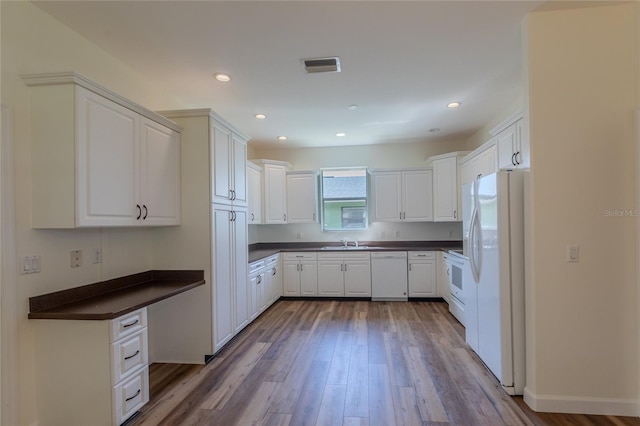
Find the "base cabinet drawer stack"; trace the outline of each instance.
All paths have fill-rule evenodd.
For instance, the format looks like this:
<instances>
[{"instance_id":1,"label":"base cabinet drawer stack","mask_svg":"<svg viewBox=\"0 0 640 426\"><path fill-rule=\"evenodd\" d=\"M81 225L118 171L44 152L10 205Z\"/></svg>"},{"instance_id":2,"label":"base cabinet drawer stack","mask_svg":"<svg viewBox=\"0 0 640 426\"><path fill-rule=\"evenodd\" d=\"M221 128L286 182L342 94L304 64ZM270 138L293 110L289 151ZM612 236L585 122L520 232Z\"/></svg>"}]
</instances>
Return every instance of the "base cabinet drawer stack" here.
<instances>
[{"instance_id":1,"label":"base cabinet drawer stack","mask_svg":"<svg viewBox=\"0 0 640 426\"><path fill-rule=\"evenodd\" d=\"M39 320L35 322L36 334L36 354L38 381L38 411L41 424L52 425L119 425L123 423L149 401L147 312L144 308L111 320L96 321L82 320Z\"/></svg>"}]
</instances>

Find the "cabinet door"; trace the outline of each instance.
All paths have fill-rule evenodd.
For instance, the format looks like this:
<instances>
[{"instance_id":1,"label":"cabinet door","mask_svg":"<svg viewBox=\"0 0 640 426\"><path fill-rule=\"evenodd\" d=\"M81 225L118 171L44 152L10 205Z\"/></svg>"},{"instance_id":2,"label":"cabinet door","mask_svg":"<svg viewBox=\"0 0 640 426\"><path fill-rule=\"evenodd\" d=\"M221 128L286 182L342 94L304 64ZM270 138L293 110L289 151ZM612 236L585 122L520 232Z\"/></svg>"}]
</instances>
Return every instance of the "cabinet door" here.
<instances>
[{"instance_id":1,"label":"cabinet door","mask_svg":"<svg viewBox=\"0 0 640 426\"><path fill-rule=\"evenodd\" d=\"M291 174L286 176L287 186L286 192L287 194L287 223L312 223L316 222L317 200L317 185L315 173L309 173L307 174Z\"/></svg>"},{"instance_id":2,"label":"cabinet door","mask_svg":"<svg viewBox=\"0 0 640 426\"><path fill-rule=\"evenodd\" d=\"M140 146L140 183L142 211L140 222L145 225L176 225L180 224L181 205L180 200L180 135L176 132L146 118L142 118Z\"/></svg>"},{"instance_id":3,"label":"cabinet door","mask_svg":"<svg viewBox=\"0 0 640 426\"><path fill-rule=\"evenodd\" d=\"M287 223L286 210L286 172L284 167L275 165L264 164L264 190L263 194L264 200L264 222L267 224L280 224Z\"/></svg>"},{"instance_id":4,"label":"cabinet door","mask_svg":"<svg viewBox=\"0 0 640 426\"><path fill-rule=\"evenodd\" d=\"M284 296L301 296L300 287L300 271L299 271L301 264L297 262L283 262L283 274Z\"/></svg>"},{"instance_id":5,"label":"cabinet door","mask_svg":"<svg viewBox=\"0 0 640 426\"><path fill-rule=\"evenodd\" d=\"M356 261L345 261L345 267L344 278L345 296L350 297L371 297L371 273L370 262Z\"/></svg>"},{"instance_id":6,"label":"cabinet door","mask_svg":"<svg viewBox=\"0 0 640 426\"><path fill-rule=\"evenodd\" d=\"M247 155L246 141L232 134L232 142L233 148L232 163L233 187L232 185L233 195L233 204L236 206L247 206L248 199L246 169Z\"/></svg>"},{"instance_id":7,"label":"cabinet door","mask_svg":"<svg viewBox=\"0 0 640 426\"><path fill-rule=\"evenodd\" d=\"M498 149L498 161L500 169L513 169L517 166L516 159L516 124L514 123L496 136L496 141Z\"/></svg>"},{"instance_id":8,"label":"cabinet door","mask_svg":"<svg viewBox=\"0 0 640 426\"><path fill-rule=\"evenodd\" d=\"M212 120L211 124L210 163L212 168L211 179L212 202L227 204L231 203L233 178L232 173L231 161L233 153L232 140L232 134L230 130L216 122Z\"/></svg>"},{"instance_id":9,"label":"cabinet door","mask_svg":"<svg viewBox=\"0 0 640 426\"><path fill-rule=\"evenodd\" d=\"M249 224L260 224L262 221L262 183L261 172L250 167L247 170L248 192Z\"/></svg>"},{"instance_id":10,"label":"cabinet door","mask_svg":"<svg viewBox=\"0 0 640 426\"><path fill-rule=\"evenodd\" d=\"M401 220L400 216L401 208L401 172L377 172L371 175L372 193L372 206L371 210L372 216L371 221L392 221L396 222Z\"/></svg>"},{"instance_id":11,"label":"cabinet door","mask_svg":"<svg viewBox=\"0 0 640 426\"><path fill-rule=\"evenodd\" d=\"M408 268L409 297L436 297L436 278L435 261L429 260L424 261L409 261Z\"/></svg>"},{"instance_id":12,"label":"cabinet door","mask_svg":"<svg viewBox=\"0 0 640 426\"><path fill-rule=\"evenodd\" d=\"M433 166L434 190L433 194L434 210L434 221L455 221L459 220L458 216L457 159L455 156L434 161Z\"/></svg>"},{"instance_id":13,"label":"cabinet door","mask_svg":"<svg viewBox=\"0 0 640 426\"><path fill-rule=\"evenodd\" d=\"M343 271L344 267L342 260L325 260L318 262L317 281L318 296L337 297L344 296L345 292L344 283L344 275Z\"/></svg>"},{"instance_id":14,"label":"cabinet door","mask_svg":"<svg viewBox=\"0 0 640 426\"><path fill-rule=\"evenodd\" d=\"M524 124L522 119L515 123L516 127L516 161L518 164L518 168L524 169L528 169L530 166L529 141L528 135L525 132Z\"/></svg>"},{"instance_id":15,"label":"cabinet door","mask_svg":"<svg viewBox=\"0 0 640 426\"><path fill-rule=\"evenodd\" d=\"M300 281L300 292L301 296L316 296L318 290L317 281L318 277L317 270L317 262L313 261L314 262L301 262Z\"/></svg>"},{"instance_id":16,"label":"cabinet door","mask_svg":"<svg viewBox=\"0 0 640 426\"><path fill-rule=\"evenodd\" d=\"M402 220L409 221L415 222L420 221L433 221L433 173L430 169L422 171L410 171L402 172L403 207Z\"/></svg>"},{"instance_id":17,"label":"cabinet door","mask_svg":"<svg viewBox=\"0 0 640 426\"><path fill-rule=\"evenodd\" d=\"M273 264L271 272L267 271L271 274L270 281L270 285L271 289L270 298L268 303L269 305L273 303L281 297L283 293L283 274L279 260L277 263Z\"/></svg>"},{"instance_id":18,"label":"cabinet door","mask_svg":"<svg viewBox=\"0 0 640 426\"><path fill-rule=\"evenodd\" d=\"M260 292L259 288L261 285L260 281L263 274L259 274L250 277L248 283L249 281L248 297L249 301L249 309L251 321L252 320L257 317L259 309L259 296Z\"/></svg>"},{"instance_id":19,"label":"cabinet door","mask_svg":"<svg viewBox=\"0 0 640 426\"><path fill-rule=\"evenodd\" d=\"M214 350L220 349L235 334L234 317L234 288L232 260L232 228L230 220L232 215L229 207L214 205L212 213L212 275L213 281L212 304L214 308Z\"/></svg>"},{"instance_id":20,"label":"cabinet door","mask_svg":"<svg viewBox=\"0 0 640 426\"><path fill-rule=\"evenodd\" d=\"M139 201L139 181L137 160L138 154L139 115L134 112L83 88L77 87L76 92L76 132L77 144L76 173L76 226L129 226L137 224L137 212L136 205Z\"/></svg>"},{"instance_id":21,"label":"cabinet door","mask_svg":"<svg viewBox=\"0 0 640 426\"><path fill-rule=\"evenodd\" d=\"M248 291L249 287L248 278L248 243L247 220L247 213L246 209L233 207L232 214L233 240L233 245L231 249L234 263L233 283L235 287L235 328L236 333L248 324L250 316L249 311L249 296Z\"/></svg>"}]
</instances>

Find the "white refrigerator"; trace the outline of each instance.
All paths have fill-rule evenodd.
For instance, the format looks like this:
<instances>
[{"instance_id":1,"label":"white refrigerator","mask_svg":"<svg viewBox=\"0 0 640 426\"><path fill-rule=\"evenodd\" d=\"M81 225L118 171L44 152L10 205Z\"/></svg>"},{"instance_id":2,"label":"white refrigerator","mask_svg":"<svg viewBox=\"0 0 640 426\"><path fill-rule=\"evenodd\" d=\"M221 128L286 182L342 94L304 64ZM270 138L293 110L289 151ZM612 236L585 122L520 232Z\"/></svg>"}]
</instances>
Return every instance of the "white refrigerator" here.
<instances>
[{"instance_id":1,"label":"white refrigerator","mask_svg":"<svg viewBox=\"0 0 640 426\"><path fill-rule=\"evenodd\" d=\"M496 377L510 395L522 395L525 383L525 323L524 300L524 225L523 172L500 172L481 177L472 183L463 185L463 243L465 254L469 259L463 271L463 278L465 302L465 321L466 341Z\"/></svg>"}]
</instances>

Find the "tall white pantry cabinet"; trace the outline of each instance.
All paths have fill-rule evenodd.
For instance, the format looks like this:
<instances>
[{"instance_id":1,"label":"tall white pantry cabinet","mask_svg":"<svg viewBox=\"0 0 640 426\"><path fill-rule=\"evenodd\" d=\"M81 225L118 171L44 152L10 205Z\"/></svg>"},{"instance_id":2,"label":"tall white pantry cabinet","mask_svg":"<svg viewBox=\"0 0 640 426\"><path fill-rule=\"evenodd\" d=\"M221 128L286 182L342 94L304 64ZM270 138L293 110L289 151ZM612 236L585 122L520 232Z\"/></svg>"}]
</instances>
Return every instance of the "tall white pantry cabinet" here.
<instances>
[{"instance_id":1,"label":"tall white pantry cabinet","mask_svg":"<svg viewBox=\"0 0 640 426\"><path fill-rule=\"evenodd\" d=\"M249 322L248 229L246 162L246 145L248 138L209 109L160 112L182 127L182 157L183 225L175 229L162 229L154 233L154 262L157 269L204 269L206 285L172 298L171 304L158 303L151 307L149 314L156 325L150 338L154 343L154 362L204 363L206 355L213 355Z\"/></svg>"}]
</instances>

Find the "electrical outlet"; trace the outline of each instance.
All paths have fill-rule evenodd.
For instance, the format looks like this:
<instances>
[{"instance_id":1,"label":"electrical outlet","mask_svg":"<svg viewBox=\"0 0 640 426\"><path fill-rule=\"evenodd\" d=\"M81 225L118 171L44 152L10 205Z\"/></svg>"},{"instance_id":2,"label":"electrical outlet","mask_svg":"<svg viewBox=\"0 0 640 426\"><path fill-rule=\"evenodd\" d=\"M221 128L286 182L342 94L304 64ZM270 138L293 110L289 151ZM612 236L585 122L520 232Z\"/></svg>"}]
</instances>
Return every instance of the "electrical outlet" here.
<instances>
[{"instance_id":1,"label":"electrical outlet","mask_svg":"<svg viewBox=\"0 0 640 426\"><path fill-rule=\"evenodd\" d=\"M92 256L92 260L93 264L98 264L102 263L102 253L101 248L94 248L93 251Z\"/></svg>"},{"instance_id":2,"label":"electrical outlet","mask_svg":"<svg viewBox=\"0 0 640 426\"><path fill-rule=\"evenodd\" d=\"M74 268L82 266L82 251L80 250L72 250L70 253L70 264L71 268Z\"/></svg>"},{"instance_id":3,"label":"electrical outlet","mask_svg":"<svg viewBox=\"0 0 640 426\"><path fill-rule=\"evenodd\" d=\"M569 245L571 246L567 246L566 255L566 261L570 263L575 263L579 262L579 246L575 245Z\"/></svg>"},{"instance_id":4,"label":"electrical outlet","mask_svg":"<svg viewBox=\"0 0 640 426\"><path fill-rule=\"evenodd\" d=\"M23 275L24 274L32 274L41 272L40 265L41 264L39 255L34 255L30 256L24 256L20 258L20 269L19 274Z\"/></svg>"},{"instance_id":5,"label":"electrical outlet","mask_svg":"<svg viewBox=\"0 0 640 426\"><path fill-rule=\"evenodd\" d=\"M400 232L401 231L397 230L395 232L395 237L398 238L400 237Z\"/></svg>"},{"instance_id":6,"label":"electrical outlet","mask_svg":"<svg viewBox=\"0 0 640 426\"><path fill-rule=\"evenodd\" d=\"M300 239L304 238L303 237L301 232L298 232L297 234L297 238Z\"/></svg>"}]
</instances>

